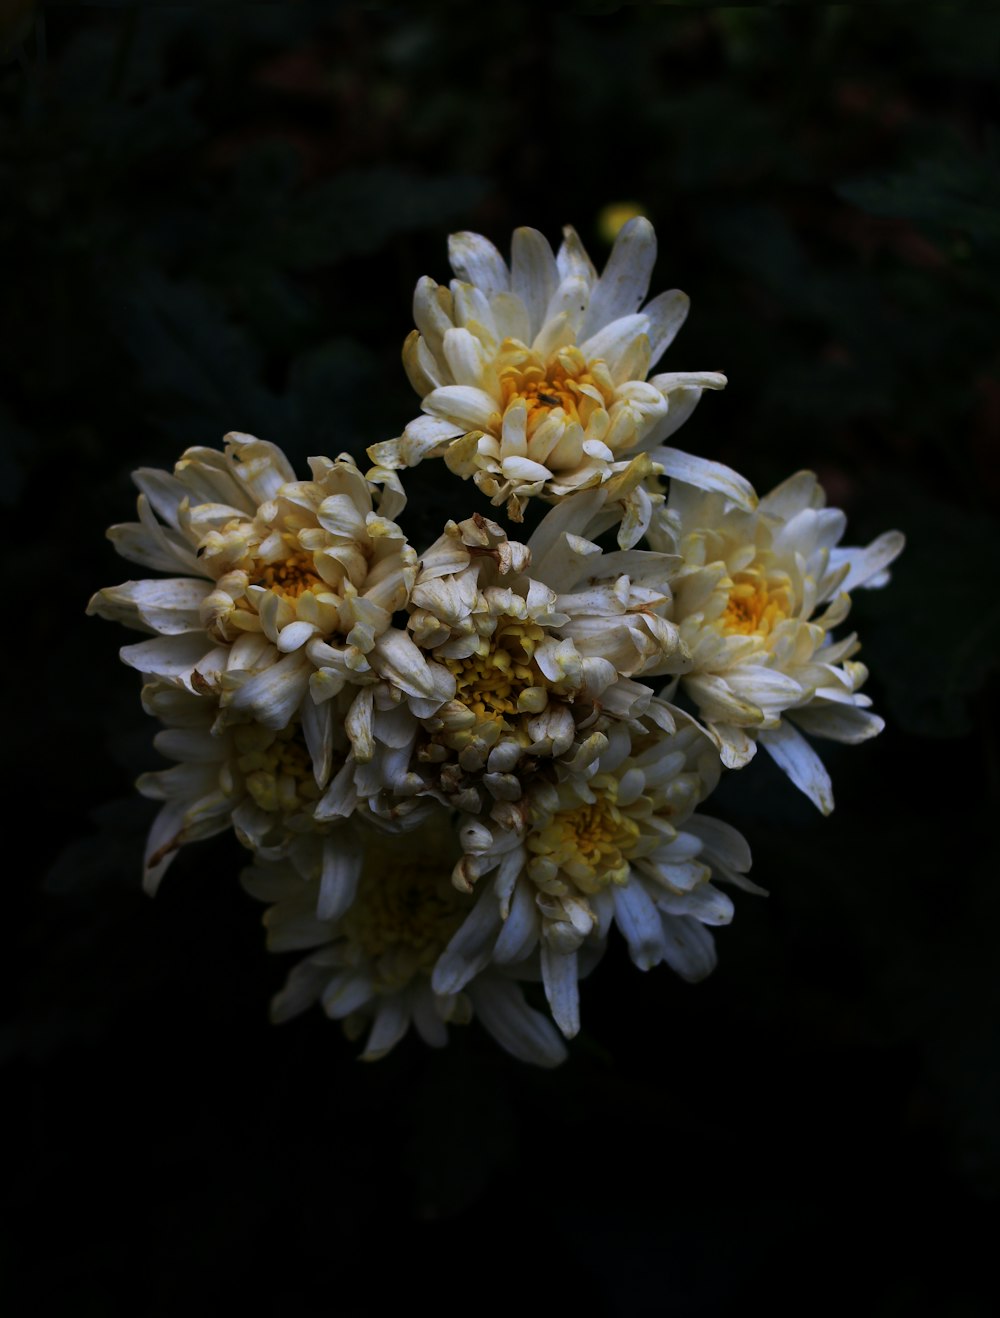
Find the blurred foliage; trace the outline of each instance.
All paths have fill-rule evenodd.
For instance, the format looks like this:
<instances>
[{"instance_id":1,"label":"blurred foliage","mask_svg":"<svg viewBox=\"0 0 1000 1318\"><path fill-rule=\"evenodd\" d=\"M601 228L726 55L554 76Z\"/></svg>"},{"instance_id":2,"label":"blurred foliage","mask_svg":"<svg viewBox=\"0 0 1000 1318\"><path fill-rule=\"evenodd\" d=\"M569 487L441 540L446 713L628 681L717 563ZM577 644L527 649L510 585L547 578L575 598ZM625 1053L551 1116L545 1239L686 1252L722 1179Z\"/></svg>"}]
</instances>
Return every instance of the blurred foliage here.
<instances>
[{"instance_id":1,"label":"blurred foliage","mask_svg":"<svg viewBox=\"0 0 1000 1318\"><path fill-rule=\"evenodd\" d=\"M372 1241L392 1241L401 1279L449 1273L490 1289L497 1308L523 1304L523 1277L505 1261L516 1240L557 1266L564 1302L629 1313L652 1296L674 1316L727 1312L783 1281L817 1313L857 1311L853 1279L822 1252L847 1229L830 1205L850 1203L850 1243L872 1314L984 1314L976 1256L987 1257L977 1207L1000 1187L996 989L990 943L998 895L987 848L999 781L993 734L1000 623L993 580L1000 397L1000 180L996 95L1000 16L987 6L600 4L532 11L500 6L473 22L461 10L359 5L7 5L0 10L0 490L10 531L7 578L25 606L11 691L31 690L10 725L30 848L11 887L21 946L3 1035L23 1164L8 1193L18 1241L44 1241L44 1275L10 1248L0 1268L76 1312L175 1314L196 1283L211 1308L246 1301L276 1312L327 1313L335 1281L343 1313L371 1312ZM281 443L300 467L309 453L353 451L397 433L417 408L398 361L417 277L446 277L446 233L471 227L507 247L512 227L577 225L598 262L605 252L603 208L623 198L652 217L662 243L653 291L680 283L694 306L666 366L726 370L730 388L705 399L678 442L740 468L763 490L803 465L816 469L859 542L898 525L909 542L886 590L859 594L854 613L887 732L863 748L829 748L839 809L822 821L762 762L723 784L716 809L747 832L769 901L741 900L712 981L693 989L658 971L643 979L614 949L584 989L585 1035L560 1073L536 1076L506 1062L474 1028L440 1057L408 1043L379 1068L362 1068L321 1013L273 1031L265 1008L286 967L263 953L258 912L233 883L244 853L227 837L181 856L153 907L138 893L138 864L150 810L130 785L156 759L133 677L114 658L125 637L82 614L90 592L130 574L102 539L104 527L133 515L129 471L244 429ZM413 474L406 526L419 544L455 514L455 489L423 467ZM968 1255L949 1263L935 1239L942 1203L964 1228ZM867 1192L913 1206L893 1211L907 1246L893 1246ZM124 1290L122 1258L141 1268L142 1291ZM91 1212L96 1183L112 1196L104 1217Z\"/></svg>"}]
</instances>

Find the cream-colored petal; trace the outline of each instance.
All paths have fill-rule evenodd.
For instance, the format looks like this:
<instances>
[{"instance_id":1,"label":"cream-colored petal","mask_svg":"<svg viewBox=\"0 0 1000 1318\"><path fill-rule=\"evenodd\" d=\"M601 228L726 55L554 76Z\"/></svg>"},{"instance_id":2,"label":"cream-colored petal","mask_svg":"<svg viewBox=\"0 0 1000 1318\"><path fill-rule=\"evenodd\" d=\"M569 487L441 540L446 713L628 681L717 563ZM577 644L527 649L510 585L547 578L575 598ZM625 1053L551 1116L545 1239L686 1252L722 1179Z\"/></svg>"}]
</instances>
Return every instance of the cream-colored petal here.
<instances>
[{"instance_id":1,"label":"cream-colored petal","mask_svg":"<svg viewBox=\"0 0 1000 1318\"><path fill-rule=\"evenodd\" d=\"M632 219L619 231L604 270L592 290L587 315L582 328L582 336L593 335L611 322L637 311L646 295L656 257L657 245L653 227L646 218L640 216Z\"/></svg>"},{"instance_id":2,"label":"cream-colored petal","mask_svg":"<svg viewBox=\"0 0 1000 1318\"><path fill-rule=\"evenodd\" d=\"M510 276L505 261L496 247L487 239L479 234L463 231L448 236L448 260L456 276L478 287L489 297L497 293L510 291Z\"/></svg>"}]
</instances>

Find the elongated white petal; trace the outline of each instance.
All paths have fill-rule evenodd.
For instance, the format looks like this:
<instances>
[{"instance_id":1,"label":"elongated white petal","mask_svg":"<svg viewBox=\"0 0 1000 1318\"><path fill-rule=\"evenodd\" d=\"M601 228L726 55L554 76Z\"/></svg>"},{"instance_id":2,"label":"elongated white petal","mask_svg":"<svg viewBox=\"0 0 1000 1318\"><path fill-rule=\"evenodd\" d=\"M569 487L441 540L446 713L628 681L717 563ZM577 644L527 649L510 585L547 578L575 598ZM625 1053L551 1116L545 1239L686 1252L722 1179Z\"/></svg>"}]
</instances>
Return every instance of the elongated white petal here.
<instances>
[{"instance_id":1,"label":"elongated white petal","mask_svg":"<svg viewBox=\"0 0 1000 1318\"><path fill-rule=\"evenodd\" d=\"M124 647L120 651L120 656L125 663L142 672L167 679L187 677L213 648L204 635L199 633L186 633L178 636L162 637Z\"/></svg>"},{"instance_id":2,"label":"elongated white petal","mask_svg":"<svg viewBox=\"0 0 1000 1318\"><path fill-rule=\"evenodd\" d=\"M497 964L505 964L522 960L529 955L537 942L539 930L539 920L531 886L526 881L515 885L508 914L494 948L493 959Z\"/></svg>"},{"instance_id":3,"label":"elongated white petal","mask_svg":"<svg viewBox=\"0 0 1000 1318\"><path fill-rule=\"evenodd\" d=\"M145 625L162 635L175 635L202 629L200 605L212 588L210 582L187 577L127 582L98 592L89 603L87 611L134 626Z\"/></svg>"},{"instance_id":4,"label":"elongated white petal","mask_svg":"<svg viewBox=\"0 0 1000 1318\"><path fill-rule=\"evenodd\" d=\"M874 578L880 578L880 584L885 584L881 574L899 555L905 547L905 538L900 531L889 531L880 536L867 547L858 549L833 549L830 555L831 568L845 561L851 566L841 588L848 592L858 586L863 586Z\"/></svg>"},{"instance_id":5,"label":"elongated white petal","mask_svg":"<svg viewBox=\"0 0 1000 1318\"><path fill-rule=\"evenodd\" d=\"M572 1038L579 1032L580 1024L576 952L561 952L553 950L544 940L541 945L541 965L544 988L555 1021L565 1038Z\"/></svg>"},{"instance_id":6,"label":"elongated white petal","mask_svg":"<svg viewBox=\"0 0 1000 1318\"><path fill-rule=\"evenodd\" d=\"M529 322L529 345L541 328L549 302L559 281L558 269L549 244L542 234L532 228L520 228L514 231L512 241L511 288L525 306Z\"/></svg>"},{"instance_id":7,"label":"elongated white petal","mask_svg":"<svg viewBox=\"0 0 1000 1318\"><path fill-rule=\"evenodd\" d=\"M407 1000L401 992L382 999L361 1057L362 1061L373 1061L384 1057L405 1035L409 1027L410 1019Z\"/></svg>"},{"instance_id":8,"label":"elongated white petal","mask_svg":"<svg viewBox=\"0 0 1000 1318\"><path fill-rule=\"evenodd\" d=\"M865 709L852 705L837 704L833 705L806 707L800 710L792 711L790 716L796 725L809 734L848 744L858 744L881 732L885 726L883 718Z\"/></svg>"},{"instance_id":9,"label":"elongated white petal","mask_svg":"<svg viewBox=\"0 0 1000 1318\"><path fill-rule=\"evenodd\" d=\"M510 277L506 264L497 248L487 239L479 234L464 231L450 235L448 241L448 254L449 262L456 276L478 287L489 297L496 293L510 291Z\"/></svg>"},{"instance_id":10,"label":"elongated white petal","mask_svg":"<svg viewBox=\"0 0 1000 1318\"><path fill-rule=\"evenodd\" d=\"M696 982L704 978L713 971L717 962L714 940L710 932L694 917L661 915L665 935L664 950L664 959L676 973L689 982Z\"/></svg>"},{"instance_id":11,"label":"elongated white petal","mask_svg":"<svg viewBox=\"0 0 1000 1318\"><path fill-rule=\"evenodd\" d=\"M266 727L280 730L288 725L308 689L310 666L300 653L287 656L242 683L229 697L228 704L235 711L246 712Z\"/></svg>"},{"instance_id":12,"label":"elongated white petal","mask_svg":"<svg viewBox=\"0 0 1000 1318\"><path fill-rule=\"evenodd\" d=\"M413 1023L422 1040L430 1046L440 1048L446 1046L448 1038L447 1028L438 1011L436 997L425 983L413 983L411 990L410 1001Z\"/></svg>"},{"instance_id":13,"label":"elongated white petal","mask_svg":"<svg viewBox=\"0 0 1000 1318\"><path fill-rule=\"evenodd\" d=\"M504 1049L520 1060L544 1067L555 1067L566 1059L567 1049L550 1022L539 1012L528 1006L519 986L495 975L472 982L469 989L476 1013L482 1024Z\"/></svg>"},{"instance_id":14,"label":"elongated white petal","mask_svg":"<svg viewBox=\"0 0 1000 1318\"><path fill-rule=\"evenodd\" d=\"M744 872L751 868L752 860L749 846L742 834L730 824L699 812L686 822L685 829L701 839L713 853L734 869Z\"/></svg>"},{"instance_id":15,"label":"elongated white petal","mask_svg":"<svg viewBox=\"0 0 1000 1318\"><path fill-rule=\"evenodd\" d=\"M360 848L352 845L346 836L340 836L336 833L323 839L322 854L322 868L317 907L317 915L320 920L337 920L348 910L354 899L362 868L363 854Z\"/></svg>"},{"instance_id":16,"label":"elongated white petal","mask_svg":"<svg viewBox=\"0 0 1000 1318\"><path fill-rule=\"evenodd\" d=\"M819 757L802 735L786 720L778 728L762 730L758 735L758 739L775 762L790 779L817 807L825 816L834 809L832 786L828 772Z\"/></svg>"},{"instance_id":17,"label":"elongated white petal","mask_svg":"<svg viewBox=\"0 0 1000 1318\"><path fill-rule=\"evenodd\" d=\"M745 478L726 466L676 449L662 447L653 450L650 455L652 459L662 465L667 476L702 489L720 493L740 508L752 510L756 507L757 497L753 488Z\"/></svg>"},{"instance_id":18,"label":"elongated white petal","mask_svg":"<svg viewBox=\"0 0 1000 1318\"><path fill-rule=\"evenodd\" d=\"M488 393L477 385L465 384L455 384L436 389L425 398L423 406L437 418L444 418L444 427L453 433L462 433L452 431L452 423L463 426L467 429L483 429L488 427L492 418L499 410L498 402Z\"/></svg>"},{"instance_id":19,"label":"elongated white petal","mask_svg":"<svg viewBox=\"0 0 1000 1318\"><path fill-rule=\"evenodd\" d=\"M582 328L582 338L591 335L615 319L636 312L645 298L656 257L656 239L652 224L643 217L636 217L623 226L617 237L605 268L591 294L587 315Z\"/></svg>"},{"instance_id":20,"label":"elongated white petal","mask_svg":"<svg viewBox=\"0 0 1000 1318\"><path fill-rule=\"evenodd\" d=\"M341 1019L367 1004L373 994L373 985L366 974L348 971L332 978L322 995L323 1006L328 1015L335 1019Z\"/></svg>"},{"instance_id":21,"label":"elongated white petal","mask_svg":"<svg viewBox=\"0 0 1000 1318\"><path fill-rule=\"evenodd\" d=\"M501 923L500 910L495 897L487 885L480 895L475 906L450 941L435 966L432 976L432 989L439 994L451 994L459 992L487 963Z\"/></svg>"},{"instance_id":22,"label":"elongated white petal","mask_svg":"<svg viewBox=\"0 0 1000 1318\"><path fill-rule=\"evenodd\" d=\"M642 311L649 321L648 334L649 338L651 366L655 366L663 352L667 349L686 320L690 306L690 300L685 293L675 289L660 294L643 307Z\"/></svg>"},{"instance_id":23,"label":"elongated white petal","mask_svg":"<svg viewBox=\"0 0 1000 1318\"><path fill-rule=\"evenodd\" d=\"M633 962L644 971L659 963L665 955L663 930L660 915L641 882L634 880L620 886L615 885L612 889L616 923L626 939Z\"/></svg>"}]
</instances>

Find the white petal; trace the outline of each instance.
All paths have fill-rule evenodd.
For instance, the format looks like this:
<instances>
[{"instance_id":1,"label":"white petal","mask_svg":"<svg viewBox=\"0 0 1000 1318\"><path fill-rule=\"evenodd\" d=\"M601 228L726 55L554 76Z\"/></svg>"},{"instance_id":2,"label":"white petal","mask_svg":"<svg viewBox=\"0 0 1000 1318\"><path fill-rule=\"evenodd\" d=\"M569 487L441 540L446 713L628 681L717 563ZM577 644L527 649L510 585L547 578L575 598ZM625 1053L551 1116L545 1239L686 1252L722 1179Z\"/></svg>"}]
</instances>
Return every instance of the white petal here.
<instances>
[{"instance_id":1,"label":"white petal","mask_svg":"<svg viewBox=\"0 0 1000 1318\"><path fill-rule=\"evenodd\" d=\"M446 1046L448 1037L447 1028L437 1009L437 1001L426 982L414 982L411 986L411 1010L415 1027L422 1040L430 1046L439 1048Z\"/></svg>"},{"instance_id":2,"label":"white petal","mask_svg":"<svg viewBox=\"0 0 1000 1318\"><path fill-rule=\"evenodd\" d=\"M730 898L710 883L703 883L690 893L679 896L665 891L658 896L657 904L662 912L673 915L690 916L700 923L715 927L728 925L734 916L734 907Z\"/></svg>"},{"instance_id":3,"label":"white petal","mask_svg":"<svg viewBox=\"0 0 1000 1318\"><path fill-rule=\"evenodd\" d=\"M540 1066L553 1067L565 1060L567 1053L565 1046L549 1020L525 1002L520 988L515 984L495 976L472 983L469 990L476 1013L482 1024L504 1049L520 1060Z\"/></svg>"},{"instance_id":4,"label":"white petal","mask_svg":"<svg viewBox=\"0 0 1000 1318\"><path fill-rule=\"evenodd\" d=\"M660 294L642 308L642 312L649 320L650 363L653 367L679 331L687 317L690 305L690 300L685 293L675 289Z\"/></svg>"},{"instance_id":5,"label":"white petal","mask_svg":"<svg viewBox=\"0 0 1000 1318\"><path fill-rule=\"evenodd\" d=\"M559 281L557 266L549 244L542 234L535 229L523 227L515 230L512 241L511 288L525 306L529 320L529 343L534 339L543 324L547 307Z\"/></svg>"},{"instance_id":6,"label":"white petal","mask_svg":"<svg viewBox=\"0 0 1000 1318\"><path fill-rule=\"evenodd\" d=\"M847 561L851 567L841 587L842 591L849 591L879 577L886 567L896 559L905 546L905 538L900 531L889 531L880 536L867 547L851 549L833 549L830 555L830 567L834 568Z\"/></svg>"},{"instance_id":7,"label":"white petal","mask_svg":"<svg viewBox=\"0 0 1000 1318\"><path fill-rule=\"evenodd\" d=\"M312 698L302 702L302 723L305 740L311 756L315 781L321 789L326 787L331 772L332 762L333 727L331 715L331 705L327 700L317 704Z\"/></svg>"},{"instance_id":8,"label":"white petal","mask_svg":"<svg viewBox=\"0 0 1000 1318\"><path fill-rule=\"evenodd\" d=\"M815 507L818 484L815 474L810 471L799 471L779 484L760 499L760 510L774 516L782 522L786 522L804 508Z\"/></svg>"},{"instance_id":9,"label":"white petal","mask_svg":"<svg viewBox=\"0 0 1000 1318\"><path fill-rule=\"evenodd\" d=\"M204 634L186 633L178 636L161 637L124 647L119 652L122 661L144 673L168 679L175 678L186 678L213 649L212 644Z\"/></svg>"},{"instance_id":10,"label":"white petal","mask_svg":"<svg viewBox=\"0 0 1000 1318\"><path fill-rule=\"evenodd\" d=\"M619 363L632 348L638 338L646 333L648 326L646 318L640 314L633 314L614 320L580 345L580 350L589 362L599 358L605 361L611 373L618 383L617 370Z\"/></svg>"},{"instance_id":11,"label":"white petal","mask_svg":"<svg viewBox=\"0 0 1000 1318\"><path fill-rule=\"evenodd\" d=\"M178 529L178 510L182 502L190 496L190 490L174 476L162 470L151 468L141 468L132 473L132 481L146 497L157 516L173 528Z\"/></svg>"},{"instance_id":12,"label":"white petal","mask_svg":"<svg viewBox=\"0 0 1000 1318\"><path fill-rule=\"evenodd\" d=\"M208 581L184 577L126 582L119 586L106 588L93 597L86 611L136 626L138 620L163 635L175 635L201 629L200 604L213 588Z\"/></svg>"},{"instance_id":13,"label":"white petal","mask_svg":"<svg viewBox=\"0 0 1000 1318\"><path fill-rule=\"evenodd\" d=\"M577 952L562 953L552 950L547 942L541 943L541 967L545 993L557 1025L566 1038L575 1037L580 1028L579 1009L579 995L577 973Z\"/></svg>"},{"instance_id":14,"label":"white petal","mask_svg":"<svg viewBox=\"0 0 1000 1318\"><path fill-rule=\"evenodd\" d=\"M341 1019L364 1006L373 997L373 986L367 975L353 971L347 971L333 977L322 994L322 1004L326 1013L334 1019Z\"/></svg>"},{"instance_id":15,"label":"white petal","mask_svg":"<svg viewBox=\"0 0 1000 1318\"><path fill-rule=\"evenodd\" d=\"M635 878L623 885L612 887L616 923L626 939L633 962L642 970L649 970L664 958L664 936L660 915L642 884Z\"/></svg>"},{"instance_id":16,"label":"white petal","mask_svg":"<svg viewBox=\"0 0 1000 1318\"><path fill-rule=\"evenodd\" d=\"M766 729L758 733L758 739L777 764L796 786L807 795L824 815L829 814L834 808L832 785L827 771L816 753L801 734L785 720L777 729Z\"/></svg>"},{"instance_id":17,"label":"white petal","mask_svg":"<svg viewBox=\"0 0 1000 1318\"><path fill-rule=\"evenodd\" d=\"M499 403L482 388L468 384L446 386L435 390L424 399L423 405L427 410L446 420L450 430L452 422L463 425L468 429L488 429L491 421L500 411Z\"/></svg>"},{"instance_id":18,"label":"white petal","mask_svg":"<svg viewBox=\"0 0 1000 1318\"><path fill-rule=\"evenodd\" d=\"M751 511L757 506L757 496L749 482L738 473L724 465L676 449L660 447L651 451L650 458L663 466L666 475L701 489L720 493L744 510Z\"/></svg>"},{"instance_id":19,"label":"white petal","mask_svg":"<svg viewBox=\"0 0 1000 1318\"><path fill-rule=\"evenodd\" d=\"M302 654L296 653L287 656L242 683L228 698L227 703L232 709L250 713L267 728L281 729L287 726L308 689L310 665Z\"/></svg>"},{"instance_id":20,"label":"white petal","mask_svg":"<svg viewBox=\"0 0 1000 1318\"><path fill-rule=\"evenodd\" d=\"M551 474L548 468L527 458L513 456L504 458L501 468L504 477L509 480L529 482L544 481L550 478Z\"/></svg>"},{"instance_id":21,"label":"white petal","mask_svg":"<svg viewBox=\"0 0 1000 1318\"><path fill-rule=\"evenodd\" d=\"M278 650L283 653L290 653L298 649L316 634L318 629L314 624L303 621L295 621L283 628L278 635L277 644Z\"/></svg>"},{"instance_id":22,"label":"white petal","mask_svg":"<svg viewBox=\"0 0 1000 1318\"><path fill-rule=\"evenodd\" d=\"M225 437L228 451L232 453L234 470L240 483L250 494L256 503L260 504L275 498L283 485L295 481L296 475L283 451L274 444L240 432L230 432Z\"/></svg>"},{"instance_id":23,"label":"white petal","mask_svg":"<svg viewBox=\"0 0 1000 1318\"><path fill-rule=\"evenodd\" d=\"M880 733L884 727L884 720L871 712L853 705L839 705L833 706L809 706L789 712L795 723L804 731L812 735L823 737L849 744L857 744Z\"/></svg>"},{"instance_id":24,"label":"white petal","mask_svg":"<svg viewBox=\"0 0 1000 1318\"><path fill-rule=\"evenodd\" d=\"M369 1061L378 1060L387 1054L405 1035L409 1026L410 1018L406 996L402 993L397 993L383 999L380 1004L370 1033L360 1060Z\"/></svg>"},{"instance_id":25,"label":"white petal","mask_svg":"<svg viewBox=\"0 0 1000 1318\"><path fill-rule=\"evenodd\" d=\"M564 280L568 277L578 278L587 290L596 282L597 274L595 267L586 252L578 235L572 226L565 226L563 230L564 240L560 247L556 257L557 270L560 280Z\"/></svg>"},{"instance_id":26,"label":"white petal","mask_svg":"<svg viewBox=\"0 0 1000 1318\"><path fill-rule=\"evenodd\" d=\"M482 349L478 339L466 328L456 328L446 331L443 350L455 384L479 387L483 382L483 360Z\"/></svg>"},{"instance_id":27,"label":"white petal","mask_svg":"<svg viewBox=\"0 0 1000 1318\"><path fill-rule=\"evenodd\" d=\"M715 967L717 961L713 937L695 918L665 914L661 916L665 935L665 945L664 959L676 973L689 982L696 982L706 977Z\"/></svg>"},{"instance_id":28,"label":"white petal","mask_svg":"<svg viewBox=\"0 0 1000 1318\"><path fill-rule=\"evenodd\" d=\"M636 312L646 295L656 258L656 240L653 227L645 217L636 217L624 225L617 236L611 253L600 278L591 293L587 315L582 328L582 336L590 336L613 320Z\"/></svg>"},{"instance_id":29,"label":"white petal","mask_svg":"<svg viewBox=\"0 0 1000 1318\"><path fill-rule=\"evenodd\" d=\"M736 871L745 872L751 868L752 860L749 846L742 834L729 823L698 813L684 824L685 830L694 834L703 841L708 849Z\"/></svg>"},{"instance_id":30,"label":"white petal","mask_svg":"<svg viewBox=\"0 0 1000 1318\"><path fill-rule=\"evenodd\" d=\"M526 881L515 886L509 912L495 946L493 958L499 965L522 960L533 950L538 938L538 915L531 887Z\"/></svg>"},{"instance_id":31,"label":"white petal","mask_svg":"<svg viewBox=\"0 0 1000 1318\"><path fill-rule=\"evenodd\" d=\"M510 290L510 279L508 269L499 251L488 239L479 234L464 231L449 235L448 244L449 262L456 276L476 286L488 296Z\"/></svg>"},{"instance_id":32,"label":"white petal","mask_svg":"<svg viewBox=\"0 0 1000 1318\"><path fill-rule=\"evenodd\" d=\"M307 960L291 970L284 986L273 998L270 1005L270 1019L274 1024L282 1023L303 1012L316 1001L329 974L328 967L311 964L311 958Z\"/></svg>"},{"instance_id":33,"label":"white petal","mask_svg":"<svg viewBox=\"0 0 1000 1318\"><path fill-rule=\"evenodd\" d=\"M502 920L497 899L488 884L483 890L476 904L441 954L432 974L432 988L436 994L451 994L459 992L488 962Z\"/></svg>"},{"instance_id":34,"label":"white petal","mask_svg":"<svg viewBox=\"0 0 1000 1318\"><path fill-rule=\"evenodd\" d=\"M549 301L543 324L530 346L545 359L561 348L576 341L576 327L584 314L588 293L588 284L576 278L564 278Z\"/></svg>"},{"instance_id":35,"label":"white petal","mask_svg":"<svg viewBox=\"0 0 1000 1318\"><path fill-rule=\"evenodd\" d=\"M429 277L424 276L419 279L413 297L413 312L414 322L426 342L431 353L439 360L442 352L444 336L448 329L453 328L453 322L445 308L451 303L450 294Z\"/></svg>"},{"instance_id":36,"label":"white petal","mask_svg":"<svg viewBox=\"0 0 1000 1318\"><path fill-rule=\"evenodd\" d=\"M362 868L363 852L344 835L336 833L323 839L321 880L317 905L317 916L320 920L329 921L337 920L348 910L354 899Z\"/></svg>"}]
</instances>

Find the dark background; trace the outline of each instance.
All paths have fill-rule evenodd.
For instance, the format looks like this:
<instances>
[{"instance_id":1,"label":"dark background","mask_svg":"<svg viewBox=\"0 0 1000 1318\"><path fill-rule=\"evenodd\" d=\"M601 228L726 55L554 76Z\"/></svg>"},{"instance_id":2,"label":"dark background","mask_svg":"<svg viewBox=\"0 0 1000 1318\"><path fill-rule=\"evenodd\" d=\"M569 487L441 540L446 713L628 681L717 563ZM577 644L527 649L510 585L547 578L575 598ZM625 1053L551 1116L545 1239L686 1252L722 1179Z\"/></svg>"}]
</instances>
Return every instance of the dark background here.
<instances>
[{"instance_id":1,"label":"dark background","mask_svg":"<svg viewBox=\"0 0 1000 1318\"><path fill-rule=\"evenodd\" d=\"M14 945L2 1043L8 1143L1 1272L6 1290L79 1317L228 1311L305 1315L378 1313L398 1299L446 1310L531 1312L547 1290L583 1313L743 1314L748 1303L795 1313L986 1315L999 1168L995 684L1000 623L996 582L1000 147L996 102L1000 17L986 5L733 6L445 7L418 14L384 5L50 5L0 4L0 419L8 660L7 942ZM652 291L680 285L694 306L664 368L726 370L729 390L707 396L676 442L737 467L762 491L800 467L814 468L850 519L849 543L900 526L909 544L885 592L858 593L854 613L885 733L860 748L827 745L838 810L825 821L762 761L726 781L712 807L746 832L768 900L741 895L711 980L688 987L663 968L642 977L615 946L583 989L584 1030L558 1073L536 1073L508 1059L474 1026L437 1054L411 1039L370 1068L317 1009L281 1029L267 1024L266 1005L289 965L264 951L259 909L236 883L245 855L229 836L187 849L152 903L139 890L140 853L153 808L132 791L135 774L157 764L134 673L116 661L123 630L83 615L91 591L142 573L114 556L103 530L134 515L129 472L242 429L280 443L297 464L394 436L418 409L398 361L417 277L447 278L446 234L471 227L507 249L515 225L576 226L601 265L600 208L636 200L656 223L661 252ZM413 475L405 526L420 545L475 498L430 463Z\"/></svg>"}]
</instances>

